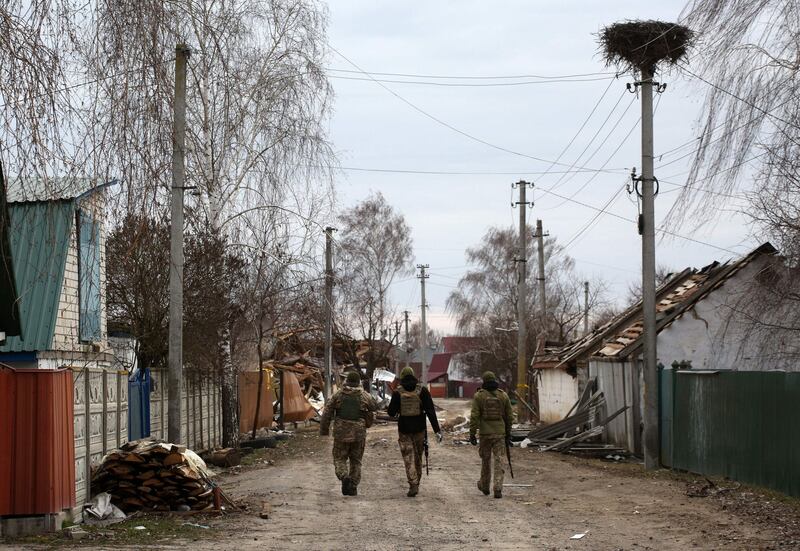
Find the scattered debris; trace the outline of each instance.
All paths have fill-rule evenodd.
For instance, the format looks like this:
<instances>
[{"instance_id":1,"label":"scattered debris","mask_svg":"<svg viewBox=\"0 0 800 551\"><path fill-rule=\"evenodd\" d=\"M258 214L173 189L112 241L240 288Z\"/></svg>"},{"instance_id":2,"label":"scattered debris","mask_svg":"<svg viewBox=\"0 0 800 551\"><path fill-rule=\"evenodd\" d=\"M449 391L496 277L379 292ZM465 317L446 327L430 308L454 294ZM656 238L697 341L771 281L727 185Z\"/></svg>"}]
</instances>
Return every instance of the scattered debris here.
<instances>
[{"instance_id":1,"label":"scattered debris","mask_svg":"<svg viewBox=\"0 0 800 551\"><path fill-rule=\"evenodd\" d=\"M182 523L182 526L189 526L202 529L210 529L210 526L189 522L186 522Z\"/></svg>"},{"instance_id":2,"label":"scattered debris","mask_svg":"<svg viewBox=\"0 0 800 551\"><path fill-rule=\"evenodd\" d=\"M372 447L376 447L379 446L384 447L388 447L389 443L387 439L385 438L381 438L381 439L373 441L371 444Z\"/></svg>"},{"instance_id":3,"label":"scattered debris","mask_svg":"<svg viewBox=\"0 0 800 551\"><path fill-rule=\"evenodd\" d=\"M585 442L600 436L608 423L627 410L629 406L623 407L607 417L598 420L599 413L604 410L605 398L602 391L596 391L596 378L589 381L579 399L572 407L565 418L555 423L531 430L527 435L526 440L532 444L539 446L540 451L559 451L598 456L605 456L611 453L624 453L625 450L615 446L598 443Z\"/></svg>"},{"instance_id":4,"label":"scattered debris","mask_svg":"<svg viewBox=\"0 0 800 551\"><path fill-rule=\"evenodd\" d=\"M262 509L259 515L261 519L269 519L271 514L271 506L268 502L264 501L262 501Z\"/></svg>"},{"instance_id":5,"label":"scattered debris","mask_svg":"<svg viewBox=\"0 0 800 551\"><path fill-rule=\"evenodd\" d=\"M578 533L573 535L570 539L574 540L578 540L581 539L586 536L588 532L583 532L585 533Z\"/></svg>"},{"instance_id":6,"label":"scattered debris","mask_svg":"<svg viewBox=\"0 0 800 551\"><path fill-rule=\"evenodd\" d=\"M444 421L441 425L442 430L452 432L458 427L464 425L468 420L464 417L460 415L452 419L448 419Z\"/></svg>"},{"instance_id":7,"label":"scattered debris","mask_svg":"<svg viewBox=\"0 0 800 551\"><path fill-rule=\"evenodd\" d=\"M79 526L71 526L64 529L63 532L64 536L69 539L76 540L80 540L85 538L89 536L89 532L83 529Z\"/></svg>"},{"instance_id":8,"label":"scattered debris","mask_svg":"<svg viewBox=\"0 0 800 551\"><path fill-rule=\"evenodd\" d=\"M215 474L207 469L205 462L192 451L180 446L155 440L143 440L128 443L106 455L92 476L91 487L94 492L107 492L111 497L111 502L124 512L143 511L176 511L187 506L194 511L214 509L214 485L210 478Z\"/></svg>"},{"instance_id":9,"label":"scattered debris","mask_svg":"<svg viewBox=\"0 0 800 551\"><path fill-rule=\"evenodd\" d=\"M704 477L705 483L699 481L687 484L687 488L685 492L685 496L692 498L704 498L713 495L720 495L740 488L741 484L729 487L720 487L707 477Z\"/></svg>"},{"instance_id":10,"label":"scattered debris","mask_svg":"<svg viewBox=\"0 0 800 551\"><path fill-rule=\"evenodd\" d=\"M108 492L101 492L93 497L91 502L85 505L83 510L85 523L89 525L97 525L102 526L112 524L123 521L127 518L125 513L115 505L111 503L112 497Z\"/></svg>"},{"instance_id":11,"label":"scattered debris","mask_svg":"<svg viewBox=\"0 0 800 551\"><path fill-rule=\"evenodd\" d=\"M241 455L238 449L234 448L224 448L222 449L213 450L210 454L208 459L211 464L218 467L232 467L241 464Z\"/></svg>"}]
</instances>

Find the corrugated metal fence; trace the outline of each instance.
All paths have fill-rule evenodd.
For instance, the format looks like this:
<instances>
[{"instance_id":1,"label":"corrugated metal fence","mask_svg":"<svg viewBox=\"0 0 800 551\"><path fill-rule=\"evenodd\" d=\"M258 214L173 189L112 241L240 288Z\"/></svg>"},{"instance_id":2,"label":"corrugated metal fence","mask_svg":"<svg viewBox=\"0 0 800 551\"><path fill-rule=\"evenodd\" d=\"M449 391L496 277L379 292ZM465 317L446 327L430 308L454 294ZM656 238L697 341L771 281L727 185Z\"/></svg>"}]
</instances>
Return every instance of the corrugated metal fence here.
<instances>
[{"instance_id":1,"label":"corrugated metal fence","mask_svg":"<svg viewBox=\"0 0 800 551\"><path fill-rule=\"evenodd\" d=\"M795 496L800 496L800 418L800 373L724 371L708 372L685 370L681 371L663 370L661 374L661 413L662 465L711 476L725 476L735 480L767 487Z\"/></svg>"}]
</instances>

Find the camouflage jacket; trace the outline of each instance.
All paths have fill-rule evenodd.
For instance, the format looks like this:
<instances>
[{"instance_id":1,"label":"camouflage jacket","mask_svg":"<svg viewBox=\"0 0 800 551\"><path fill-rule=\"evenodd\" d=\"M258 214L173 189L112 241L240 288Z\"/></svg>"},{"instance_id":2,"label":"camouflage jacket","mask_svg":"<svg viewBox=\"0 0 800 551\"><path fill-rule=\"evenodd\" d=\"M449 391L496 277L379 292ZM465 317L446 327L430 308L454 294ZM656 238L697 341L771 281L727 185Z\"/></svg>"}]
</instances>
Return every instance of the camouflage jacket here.
<instances>
[{"instance_id":1,"label":"camouflage jacket","mask_svg":"<svg viewBox=\"0 0 800 551\"><path fill-rule=\"evenodd\" d=\"M509 434L513 417L513 411L509 397L504 391L499 389L493 390L488 390L482 387L476 393L473 399L470 418L470 434L474 435L477 431L482 436L505 436ZM502 414L500 419L490 420L486 420L486 403L489 398L500 399Z\"/></svg>"},{"instance_id":2,"label":"camouflage jacket","mask_svg":"<svg viewBox=\"0 0 800 551\"><path fill-rule=\"evenodd\" d=\"M377 404L374 398L360 387L344 386L330 398L324 409L320 425L320 435L329 435L330 423L334 422L333 436L335 440L343 442L352 442L366 439L366 428L372 424L374 412L377 408ZM359 394L361 405L362 418L358 420L349 420L336 418L336 413L340 406L344 394Z\"/></svg>"}]
</instances>

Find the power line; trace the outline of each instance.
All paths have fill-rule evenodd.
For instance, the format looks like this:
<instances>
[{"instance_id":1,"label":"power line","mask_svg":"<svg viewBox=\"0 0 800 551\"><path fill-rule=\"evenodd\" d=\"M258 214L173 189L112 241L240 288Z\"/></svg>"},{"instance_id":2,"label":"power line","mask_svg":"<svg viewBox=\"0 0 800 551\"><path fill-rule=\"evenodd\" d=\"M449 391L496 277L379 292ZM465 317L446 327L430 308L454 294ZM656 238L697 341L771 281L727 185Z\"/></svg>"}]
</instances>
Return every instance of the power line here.
<instances>
[{"instance_id":1,"label":"power line","mask_svg":"<svg viewBox=\"0 0 800 551\"><path fill-rule=\"evenodd\" d=\"M461 83L409 80L381 79L371 77L367 78L343 76L339 75L328 75L329 78L345 80L374 82L379 83L383 83L445 87L508 87L547 84L562 83L589 82L593 82L605 80L614 80L616 76L575 79L567 79L513 82L483 83Z\"/></svg>"},{"instance_id":2,"label":"power line","mask_svg":"<svg viewBox=\"0 0 800 551\"><path fill-rule=\"evenodd\" d=\"M318 168L336 169L348 171L359 172L410 174L439 175L479 176L488 175L517 175L515 176L530 175L559 174L575 172L578 173L590 173L597 172L597 169L581 169L558 171L530 171L526 170L518 171L455 171L433 170L395 169L367 167L336 166L319 166ZM600 170L600 172L609 173L618 173L627 172L631 169L627 167L621 167L619 168L609 168Z\"/></svg>"},{"instance_id":3,"label":"power line","mask_svg":"<svg viewBox=\"0 0 800 551\"><path fill-rule=\"evenodd\" d=\"M470 134L442 120L419 107L384 84L371 77L360 67L331 45L328 44L332 51L341 57L360 72L368 77L385 90L410 107L419 113L450 130L471 140L496 150L545 163L557 164L563 166L567 166L566 163L555 162L539 157L530 155L499 146ZM584 166L579 168L588 168Z\"/></svg>"},{"instance_id":4,"label":"power line","mask_svg":"<svg viewBox=\"0 0 800 551\"><path fill-rule=\"evenodd\" d=\"M460 76L450 75L437 75L423 74L380 72L342 69L334 68L328 68L327 71L357 74L413 78L441 79L460 80L491 80L532 78L539 79L564 79L585 77L603 75L617 75L617 72L596 72L575 74L559 75L541 75L531 74L509 75L498 75L492 76L482 75L478 76L472 75L464 75Z\"/></svg>"}]
</instances>

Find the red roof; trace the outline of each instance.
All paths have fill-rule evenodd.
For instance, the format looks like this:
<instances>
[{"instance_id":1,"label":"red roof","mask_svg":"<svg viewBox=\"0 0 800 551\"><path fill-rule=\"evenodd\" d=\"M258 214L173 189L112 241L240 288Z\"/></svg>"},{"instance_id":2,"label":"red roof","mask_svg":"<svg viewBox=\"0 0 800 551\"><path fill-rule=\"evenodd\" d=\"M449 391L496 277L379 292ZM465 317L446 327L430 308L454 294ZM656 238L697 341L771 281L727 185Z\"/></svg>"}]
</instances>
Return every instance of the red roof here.
<instances>
[{"instance_id":1,"label":"red roof","mask_svg":"<svg viewBox=\"0 0 800 551\"><path fill-rule=\"evenodd\" d=\"M445 354L446 353L456 354L469 352L481 349L481 338L477 337L449 336L441 338Z\"/></svg>"},{"instance_id":2,"label":"red roof","mask_svg":"<svg viewBox=\"0 0 800 551\"><path fill-rule=\"evenodd\" d=\"M450 353L440 353L433 355L431 363L428 370L428 382L432 382L439 378L447 375L452 354Z\"/></svg>"}]
</instances>

